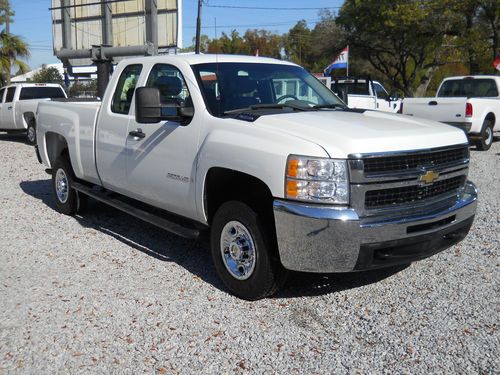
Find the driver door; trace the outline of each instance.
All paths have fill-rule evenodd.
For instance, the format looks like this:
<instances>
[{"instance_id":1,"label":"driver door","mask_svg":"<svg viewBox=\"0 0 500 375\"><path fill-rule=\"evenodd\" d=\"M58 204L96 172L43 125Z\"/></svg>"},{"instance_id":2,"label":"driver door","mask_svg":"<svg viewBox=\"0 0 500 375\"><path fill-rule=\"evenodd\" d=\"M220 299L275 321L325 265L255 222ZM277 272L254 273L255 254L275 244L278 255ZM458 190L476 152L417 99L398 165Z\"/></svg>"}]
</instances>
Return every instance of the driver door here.
<instances>
[{"instance_id":1,"label":"driver door","mask_svg":"<svg viewBox=\"0 0 500 375\"><path fill-rule=\"evenodd\" d=\"M198 149L199 127L196 114L188 125L183 125L175 121L162 121L151 124L141 124L136 122L135 118L131 118L128 128L128 136L126 141L127 157L126 168L128 193L135 198L145 202L178 214L186 216L195 209L195 201L193 197L195 185L196 155ZM155 64L151 70L146 83L146 87L158 87L162 104L173 104L181 106L193 106L190 94L182 73L174 66L167 64Z\"/></svg>"}]
</instances>

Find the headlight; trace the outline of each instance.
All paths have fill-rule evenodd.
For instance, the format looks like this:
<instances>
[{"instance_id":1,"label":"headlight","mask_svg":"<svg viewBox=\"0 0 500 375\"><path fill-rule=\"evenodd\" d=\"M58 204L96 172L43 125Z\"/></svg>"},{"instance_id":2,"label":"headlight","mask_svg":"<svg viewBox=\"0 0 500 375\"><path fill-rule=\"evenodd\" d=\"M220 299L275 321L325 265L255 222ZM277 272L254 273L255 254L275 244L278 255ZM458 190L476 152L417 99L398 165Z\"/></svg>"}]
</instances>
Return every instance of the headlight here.
<instances>
[{"instance_id":1,"label":"headlight","mask_svg":"<svg viewBox=\"0 0 500 375\"><path fill-rule=\"evenodd\" d=\"M287 160L287 164L285 184L285 198L322 203L349 204L349 190L346 160L339 160L323 158L312 158L294 155L290 155Z\"/></svg>"}]
</instances>

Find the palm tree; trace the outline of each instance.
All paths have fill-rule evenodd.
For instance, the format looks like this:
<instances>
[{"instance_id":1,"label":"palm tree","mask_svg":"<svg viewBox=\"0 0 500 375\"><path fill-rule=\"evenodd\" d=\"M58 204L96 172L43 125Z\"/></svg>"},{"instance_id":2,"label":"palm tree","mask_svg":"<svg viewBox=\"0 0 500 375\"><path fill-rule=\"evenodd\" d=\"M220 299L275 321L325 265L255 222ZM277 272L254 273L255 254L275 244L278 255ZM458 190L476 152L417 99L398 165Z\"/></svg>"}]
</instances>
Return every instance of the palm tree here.
<instances>
[{"instance_id":1,"label":"palm tree","mask_svg":"<svg viewBox=\"0 0 500 375\"><path fill-rule=\"evenodd\" d=\"M0 34L0 72L2 81L6 82L6 84L10 84L11 72L13 68L17 67L18 74L22 74L27 72L29 68L27 64L17 58L28 58L30 54L28 46L21 37L8 33L4 29Z\"/></svg>"}]
</instances>

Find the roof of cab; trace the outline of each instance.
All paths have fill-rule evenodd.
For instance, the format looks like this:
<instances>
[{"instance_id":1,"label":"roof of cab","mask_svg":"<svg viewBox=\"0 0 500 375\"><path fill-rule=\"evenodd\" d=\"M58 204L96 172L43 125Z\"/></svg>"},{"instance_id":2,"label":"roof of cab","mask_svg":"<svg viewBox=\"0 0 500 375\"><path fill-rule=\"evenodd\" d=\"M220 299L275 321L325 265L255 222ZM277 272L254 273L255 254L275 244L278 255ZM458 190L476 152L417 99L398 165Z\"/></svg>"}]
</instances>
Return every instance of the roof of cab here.
<instances>
[{"instance_id":1,"label":"roof of cab","mask_svg":"<svg viewBox=\"0 0 500 375\"><path fill-rule=\"evenodd\" d=\"M241 63L258 63L290 65L296 66L296 64L286 61L271 58L241 55L211 54L183 54L179 55L164 55L133 58L122 60L122 63L135 63L149 61L165 62L184 61L191 65L207 63L217 63L215 62L224 63L228 62Z\"/></svg>"}]
</instances>

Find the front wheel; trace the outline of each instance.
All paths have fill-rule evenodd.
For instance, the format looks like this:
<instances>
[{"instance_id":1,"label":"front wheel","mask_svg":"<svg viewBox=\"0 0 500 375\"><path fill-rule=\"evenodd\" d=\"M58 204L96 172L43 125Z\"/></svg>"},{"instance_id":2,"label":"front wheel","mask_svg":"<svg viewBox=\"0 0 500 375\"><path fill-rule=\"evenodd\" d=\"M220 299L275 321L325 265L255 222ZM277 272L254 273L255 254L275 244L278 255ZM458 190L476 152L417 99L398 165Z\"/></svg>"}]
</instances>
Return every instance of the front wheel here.
<instances>
[{"instance_id":1,"label":"front wheel","mask_svg":"<svg viewBox=\"0 0 500 375\"><path fill-rule=\"evenodd\" d=\"M269 226L265 226L261 218L250 206L238 201L230 201L223 204L217 211L214 217L211 230L211 247L212 257L217 273L228 289L236 296L248 300L256 300L272 295L283 283L286 277L286 272L278 259L275 242L269 231Z\"/></svg>"},{"instance_id":2,"label":"front wheel","mask_svg":"<svg viewBox=\"0 0 500 375\"><path fill-rule=\"evenodd\" d=\"M477 144L477 149L481 151L485 151L489 150L493 142L493 124L491 120L485 120L482 127L480 135L480 139L477 141L476 146Z\"/></svg>"},{"instance_id":3,"label":"front wheel","mask_svg":"<svg viewBox=\"0 0 500 375\"><path fill-rule=\"evenodd\" d=\"M26 140L27 144L31 145L35 145L36 143L36 123L35 119L31 119L28 124L27 131L27 136Z\"/></svg>"}]
</instances>

